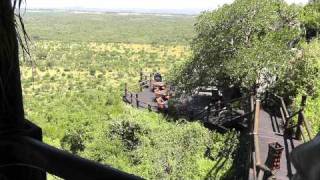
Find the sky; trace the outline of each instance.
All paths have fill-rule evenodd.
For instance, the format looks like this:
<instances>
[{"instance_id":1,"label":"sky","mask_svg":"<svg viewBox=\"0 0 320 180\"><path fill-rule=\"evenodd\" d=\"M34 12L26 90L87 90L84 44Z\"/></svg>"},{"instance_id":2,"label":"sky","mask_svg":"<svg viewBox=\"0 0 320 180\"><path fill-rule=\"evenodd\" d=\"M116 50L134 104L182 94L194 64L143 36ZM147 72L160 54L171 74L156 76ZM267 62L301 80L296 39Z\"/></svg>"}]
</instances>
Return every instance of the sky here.
<instances>
[{"instance_id":1,"label":"sky","mask_svg":"<svg viewBox=\"0 0 320 180\"><path fill-rule=\"evenodd\" d=\"M190 9L209 10L214 9L226 3L232 3L234 0L27 0L27 9L42 8L52 8L56 9L75 8L100 9L160 9L175 9L179 10L186 9ZM309 0L286 0L287 2L292 3L305 3Z\"/></svg>"}]
</instances>

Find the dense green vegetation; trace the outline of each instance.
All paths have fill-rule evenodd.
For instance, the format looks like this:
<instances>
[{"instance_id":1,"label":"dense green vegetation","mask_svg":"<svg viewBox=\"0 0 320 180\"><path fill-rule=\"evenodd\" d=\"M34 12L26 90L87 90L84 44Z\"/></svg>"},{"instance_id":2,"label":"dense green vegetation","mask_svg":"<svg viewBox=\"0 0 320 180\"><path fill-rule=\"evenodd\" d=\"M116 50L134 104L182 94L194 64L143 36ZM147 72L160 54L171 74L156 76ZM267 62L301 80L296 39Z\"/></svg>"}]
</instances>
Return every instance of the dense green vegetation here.
<instances>
[{"instance_id":1,"label":"dense green vegetation","mask_svg":"<svg viewBox=\"0 0 320 180\"><path fill-rule=\"evenodd\" d=\"M320 63L319 16L320 12L319 3L311 3L304 7L289 5L280 0L236 0L233 4L224 6L211 12L205 12L195 19L191 16L126 15L112 14L78 14L66 12L52 12L30 13L26 15L26 26L33 41L31 48L33 61L22 61L24 99L27 117L43 128L45 142L84 157L107 164L125 171L150 179L222 179L232 172L233 157L237 148L237 133L231 132L223 135L210 131L197 122L187 122L182 119L174 121L158 114L132 108L121 101L122 90L125 82L137 82L140 67L149 72L158 71L167 74L170 70L170 80L178 85L181 91L191 92L197 86L210 85L222 88L236 86L245 91L260 87L286 97L286 101L298 104L300 95L309 95L306 117L312 121L314 134L320 131L319 111L320 107L320 85L319 77ZM193 37L191 48L187 45ZM196 23L194 32L192 25Z\"/></svg>"},{"instance_id":2,"label":"dense green vegetation","mask_svg":"<svg viewBox=\"0 0 320 180\"><path fill-rule=\"evenodd\" d=\"M183 119L175 121L166 118L161 115L143 110L138 110L123 103L121 99L125 82L131 82L136 86L138 81L140 67L148 72L159 71L165 74L173 66L189 59L191 53L182 36L189 35L182 30L176 31L175 27L186 26L192 30L192 19L185 25L183 19L192 17L169 17L168 22L161 17L148 15L138 16L120 16L112 14L103 15L50 13L43 14L31 13L27 18L26 26L33 40L31 46L32 61L25 60L21 63L25 110L27 118L38 125L43 129L44 141L54 146L93 160L113 166L127 172L149 179L220 179L232 172L232 167L234 153L237 148L237 133L233 132L223 135L210 131L197 122L187 122ZM109 28L104 22L112 23L117 21L121 18L125 23L118 27L127 29L128 36L119 35L115 26ZM145 32L144 36L134 36L139 29L132 19L137 19L146 27L141 27ZM155 22L156 26L149 27L149 19ZM91 29L88 31L79 31L79 29ZM204 155L208 148L211 153ZM64 30L73 34L64 34ZM170 32L168 41L166 32ZM109 20L101 21L108 16ZM80 24L73 22L82 20ZM103 25L104 29L96 28ZM128 37L137 39L126 39ZM151 43L155 41L160 43Z\"/></svg>"},{"instance_id":3,"label":"dense green vegetation","mask_svg":"<svg viewBox=\"0 0 320 180\"><path fill-rule=\"evenodd\" d=\"M110 42L115 43L119 42L126 43L153 43L160 44L168 43L187 44L194 34L193 24L195 19L193 16L181 15L129 15L125 14L101 13L96 14L92 13L70 12L28 12L25 17L25 22L31 38L35 40L58 40L67 42L74 41Z\"/></svg>"},{"instance_id":4,"label":"dense green vegetation","mask_svg":"<svg viewBox=\"0 0 320 180\"><path fill-rule=\"evenodd\" d=\"M309 59L315 63L312 66L320 67L320 38L319 34L320 30L319 20L320 16L320 0L316 0L312 1L305 6L301 12L300 17L301 21L305 28L306 35L307 41L311 42L304 46L304 55L305 59ZM315 87L316 91L315 96L309 98L307 102L306 115L307 119L312 122L313 136L320 132L320 118L319 114L320 104L320 82L319 77L316 82L312 85ZM299 99L295 102L299 104ZM303 91L299 94L305 94ZM316 73L319 75L319 71Z\"/></svg>"},{"instance_id":5,"label":"dense green vegetation","mask_svg":"<svg viewBox=\"0 0 320 180\"><path fill-rule=\"evenodd\" d=\"M310 3L306 5L303 9L300 14L300 18L306 30L306 35L308 36L318 36L320 31L320 2L315 1L312 3ZM309 37L311 38L313 37Z\"/></svg>"},{"instance_id":6,"label":"dense green vegetation","mask_svg":"<svg viewBox=\"0 0 320 180\"><path fill-rule=\"evenodd\" d=\"M204 13L198 17L196 28L197 34L192 43L193 58L180 68L176 77L175 82L179 83L181 88L189 91L198 86L209 85L215 86L223 88L231 86L239 87L245 90L250 90L256 86L260 87L267 83L269 91L273 91L282 96L287 97L295 97L301 89L306 90L309 95L313 95L315 90L314 84L317 79L317 75L318 67L311 67L316 64L314 59L307 59L302 56L303 50L303 30L300 25L299 16L300 7L290 6L282 1L276 0L272 1L266 0L259 1L243 0L239 0L230 5L226 5L218 10Z\"/></svg>"},{"instance_id":7,"label":"dense green vegetation","mask_svg":"<svg viewBox=\"0 0 320 180\"><path fill-rule=\"evenodd\" d=\"M171 75L172 81L179 85L180 90L191 92L195 88L199 86L216 86L223 90L225 87L237 87L241 88L243 92L249 91L258 87L261 94L267 90L284 97L288 105L295 101L298 106L300 95L310 95L306 112L307 118L313 122L314 136L320 129L320 121L318 111L320 107L319 104L320 75L319 36L320 28L319 24L320 10L320 2L314 2L310 3L304 7L293 5L289 5L280 0L263 0L259 1L243 0L236 0L233 4L224 6L216 10L209 12L205 12L197 18L196 27L196 35L192 43L193 57L189 60L176 66L175 71Z\"/></svg>"}]
</instances>

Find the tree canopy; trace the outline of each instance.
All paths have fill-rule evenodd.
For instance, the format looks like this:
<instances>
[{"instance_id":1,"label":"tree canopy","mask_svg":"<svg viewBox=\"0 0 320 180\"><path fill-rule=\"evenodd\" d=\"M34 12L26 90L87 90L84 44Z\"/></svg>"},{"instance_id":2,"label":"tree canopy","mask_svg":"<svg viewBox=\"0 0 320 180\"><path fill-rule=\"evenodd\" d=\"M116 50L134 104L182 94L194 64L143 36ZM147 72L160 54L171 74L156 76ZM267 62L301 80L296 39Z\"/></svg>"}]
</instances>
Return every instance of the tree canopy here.
<instances>
[{"instance_id":1,"label":"tree canopy","mask_svg":"<svg viewBox=\"0 0 320 180\"><path fill-rule=\"evenodd\" d=\"M319 35L320 31L320 2L319 0L315 1L311 1L311 2L305 6L300 16L300 18L306 30L306 37L309 41L313 38Z\"/></svg>"},{"instance_id":2,"label":"tree canopy","mask_svg":"<svg viewBox=\"0 0 320 180\"><path fill-rule=\"evenodd\" d=\"M262 0L258 1L250 0L237 0L233 3L222 7L216 10L202 13L198 18L195 26L197 34L192 43L193 58L181 65L177 67L173 73L172 79L182 91L190 92L195 88L201 86L215 86L222 88L234 86L242 88L244 90L248 90L256 86L268 85L266 88L281 95L291 96L295 96L300 89L309 88L307 92L311 94L315 91L310 90L318 69L312 65L312 59L304 57L304 50L307 46L304 39L305 35L303 25L300 20L302 9L301 7L287 4L281 0Z\"/></svg>"}]
</instances>

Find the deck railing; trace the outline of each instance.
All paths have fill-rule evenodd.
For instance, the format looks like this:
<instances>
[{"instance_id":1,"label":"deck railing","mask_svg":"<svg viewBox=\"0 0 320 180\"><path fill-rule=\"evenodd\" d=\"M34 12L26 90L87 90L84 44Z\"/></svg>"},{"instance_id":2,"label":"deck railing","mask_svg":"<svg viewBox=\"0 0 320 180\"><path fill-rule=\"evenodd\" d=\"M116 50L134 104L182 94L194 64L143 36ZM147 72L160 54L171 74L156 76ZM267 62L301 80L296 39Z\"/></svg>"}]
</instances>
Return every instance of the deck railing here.
<instances>
[{"instance_id":1,"label":"deck railing","mask_svg":"<svg viewBox=\"0 0 320 180\"><path fill-rule=\"evenodd\" d=\"M59 177L66 179L76 180L77 179L81 180L114 179L141 179L139 177L122 172L111 167L106 166L78 157L66 152L59 150L41 142L31 138L27 137L19 136L14 137L6 138L2 141L1 139L0 148L7 148L14 149L14 155L16 161L9 163L5 164L1 164L0 167L16 166L29 167L35 168L40 170L44 172L48 172Z\"/></svg>"},{"instance_id":2,"label":"deck railing","mask_svg":"<svg viewBox=\"0 0 320 180\"><path fill-rule=\"evenodd\" d=\"M262 171L265 173L272 174L272 172L268 167L261 163L260 149L259 132L260 115L261 105L261 100L253 96L251 98L251 102L252 106L251 107L254 111L254 116L252 117L252 121L251 130L253 137L252 142L253 140L253 150L254 154L252 155L253 165L253 174L254 180L256 180L257 179L259 174L257 174L257 172Z\"/></svg>"},{"instance_id":3,"label":"deck railing","mask_svg":"<svg viewBox=\"0 0 320 180\"><path fill-rule=\"evenodd\" d=\"M150 111L157 110L158 108L158 106L152 105L148 102L145 102L140 99L139 94L130 92L127 92L127 94L123 96L125 102L126 102L137 108L141 108L148 109Z\"/></svg>"},{"instance_id":4,"label":"deck railing","mask_svg":"<svg viewBox=\"0 0 320 180\"><path fill-rule=\"evenodd\" d=\"M307 97L306 96L302 96L302 98L299 109L295 112L293 112L289 114L288 108L283 98L277 95L269 93L268 97L272 98L276 99L276 100L280 106L279 109L283 123L285 132L292 135L293 136L297 139L306 142L312 139L313 138L312 133L310 126L310 122L305 118L304 112L306 104ZM296 118L297 116L297 120L298 121L294 122L294 118ZM294 129L296 129L295 133Z\"/></svg>"},{"instance_id":5,"label":"deck railing","mask_svg":"<svg viewBox=\"0 0 320 180\"><path fill-rule=\"evenodd\" d=\"M150 102L145 102L140 99L139 94L138 92L137 94L138 88L140 92L144 91L142 90L149 87L151 89L152 84L153 80L154 73L150 73L149 75L149 79L148 80L148 76L143 73L141 69L140 74L139 82L128 85L128 83L125 83L124 88L124 92L123 99L128 103L138 108L144 108L149 110L150 111L155 111L159 110L158 106L156 105L151 105ZM168 90L170 91L170 94L174 94L173 86L169 85L166 85Z\"/></svg>"},{"instance_id":6,"label":"deck railing","mask_svg":"<svg viewBox=\"0 0 320 180\"><path fill-rule=\"evenodd\" d=\"M211 103L208 105L201 111L196 114L193 115L193 118L200 119L204 119L204 118L208 119L211 114L216 114L224 110L224 107L229 106L231 106L231 104L236 102L240 102L242 101L250 98L250 95L246 96L244 96L237 98L225 101L221 101L220 103L220 107L219 107L215 104L211 104ZM253 112L253 111L245 114L243 115L246 116L247 116Z\"/></svg>"},{"instance_id":7,"label":"deck railing","mask_svg":"<svg viewBox=\"0 0 320 180\"><path fill-rule=\"evenodd\" d=\"M26 177L22 177L25 179L40 180L46 180L46 175L41 173L47 172L61 178L71 180L94 180L117 179L142 179L142 178L126 173L105 165L79 157L70 153L58 149L41 142L39 138L41 139L41 130L33 125L18 133L14 132L12 133L0 134L0 153L7 155L4 157L0 157L0 170L6 168L19 167L28 168L32 170L36 170L41 174ZM9 174L11 176L15 177L15 175ZM32 136L38 136L36 138ZM12 170L10 173L14 173Z\"/></svg>"},{"instance_id":8,"label":"deck railing","mask_svg":"<svg viewBox=\"0 0 320 180\"><path fill-rule=\"evenodd\" d=\"M289 113L287 106L283 98L274 94L267 93L266 100L268 104L270 101L273 101L279 109L278 110L281 116L284 131L284 135L289 134L290 136L294 135L296 139L301 140L302 138L305 142L308 141L303 130L303 126L306 129L309 140L311 140L312 136L309 121L306 120L304 116L304 110L306 103L307 97L303 95L299 110L290 114ZM272 174L272 171L268 167L261 163L260 154L259 130L260 116L261 104L261 100L256 98L255 96L251 96L251 107L255 114L252 118L252 123L250 123L249 127L251 130L252 138L253 136L251 145L253 145L253 149L251 156L253 163L253 178L256 180L258 177L257 173L261 170L265 173ZM298 116L298 119L296 123L294 122L294 118ZM292 132L295 127L297 129L295 133Z\"/></svg>"}]
</instances>

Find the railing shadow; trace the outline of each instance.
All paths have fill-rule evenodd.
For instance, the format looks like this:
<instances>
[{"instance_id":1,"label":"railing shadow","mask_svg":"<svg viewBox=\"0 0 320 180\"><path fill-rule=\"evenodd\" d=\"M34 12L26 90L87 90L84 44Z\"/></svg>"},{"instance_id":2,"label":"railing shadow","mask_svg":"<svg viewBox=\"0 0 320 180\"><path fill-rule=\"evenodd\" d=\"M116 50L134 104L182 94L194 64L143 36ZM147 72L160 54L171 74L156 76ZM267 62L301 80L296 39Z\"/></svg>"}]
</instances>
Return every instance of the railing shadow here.
<instances>
[{"instance_id":1,"label":"railing shadow","mask_svg":"<svg viewBox=\"0 0 320 180\"><path fill-rule=\"evenodd\" d=\"M291 180L293 176L292 165L290 158L290 153L288 141L289 140L291 147L291 149L294 149L294 145L293 142L292 137L289 137L285 135L283 136L284 142L284 144L285 154L287 162L286 161L287 169L287 177Z\"/></svg>"},{"instance_id":2,"label":"railing shadow","mask_svg":"<svg viewBox=\"0 0 320 180\"><path fill-rule=\"evenodd\" d=\"M230 156L234 156L234 152L236 148L237 145L234 143L233 142L236 137L236 133L230 133L227 139L225 144L229 146L224 146L220 151L216 157L212 157L212 155L207 151L210 151L208 147L207 150L205 154L205 156L213 161L215 161L215 163L208 173L207 174L205 178L207 180L214 180L218 179L219 172L222 170L228 160ZM230 173L228 170L222 177L228 176L226 175ZM233 168L232 166L231 169Z\"/></svg>"}]
</instances>

